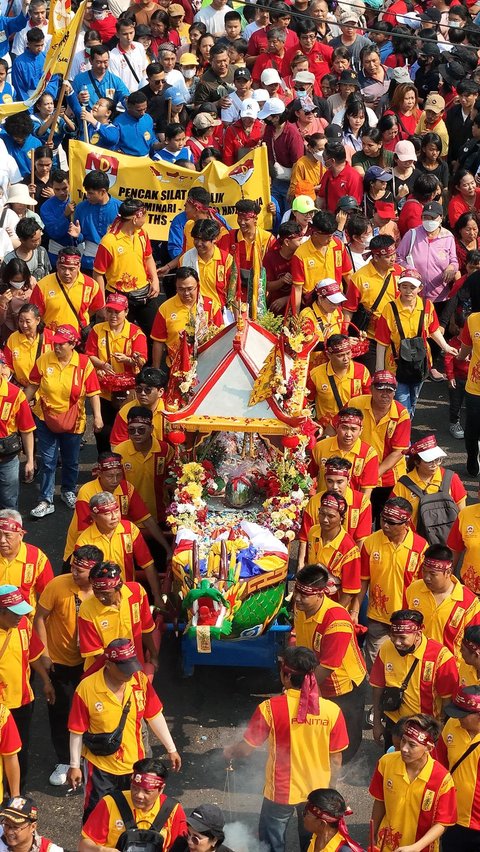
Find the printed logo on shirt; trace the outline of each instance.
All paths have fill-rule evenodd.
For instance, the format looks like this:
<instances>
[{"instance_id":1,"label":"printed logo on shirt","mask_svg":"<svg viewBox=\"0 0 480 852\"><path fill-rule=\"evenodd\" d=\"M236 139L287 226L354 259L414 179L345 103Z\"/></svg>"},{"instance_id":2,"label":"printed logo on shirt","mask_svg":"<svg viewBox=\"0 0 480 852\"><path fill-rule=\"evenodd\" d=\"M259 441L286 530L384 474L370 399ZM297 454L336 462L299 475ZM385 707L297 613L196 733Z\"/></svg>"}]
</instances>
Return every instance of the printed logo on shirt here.
<instances>
[{"instance_id":1,"label":"printed logo on shirt","mask_svg":"<svg viewBox=\"0 0 480 852\"><path fill-rule=\"evenodd\" d=\"M122 254L124 253L124 249L123 246L118 246L117 248L117 252L118 254Z\"/></svg>"},{"instance_id":2,"label":"printed logo on shirt","mask_svg":"<svg viewBox=\"0 0 480 852\"><path fill-rule=\"evenodd\" d=\"M321 634L317 631L314 636L313 649L315 651L320 651L322 638Z\"/></svg>"},{"instance_id":3,"label":"printed logo on shirt","mask_svg":"<svg viewBox=\"0 0 480 852\"><path fill-rule=\"evenodd\" d=\"M413 604L413 606L418 607L420 602L418 598L414 598L412 602Z\"/></svg>"},{"instance_id":4,"label":"printed logo on shirt","mask_svg":"<svg viewBox=\"0 0 480 852\"><path fill-rule=\"evenodd\" d=\"M472 535L474 532L474 526L470 525L466 527L466 534L468 535Z\"/></svg>"},{"instance_id":5,"label":"printed logo on shirt","mask_svg":"<svg viewBox=\"0 0 480 852\"><path fill-rule=\"evenodd\" d=\"M133 623L138 623L140 620L140 610L139 605L138 603L134 603L131 609L132 613L132 617Z\"/></svg>"},{"instance_id":6,"label":"printed logo on shirt","mask_svg":"<svg viewBox=\"0 0 480 852\"><path fill-rule=\"evenodd\" d=\"M123 465L124 469L127 470L131 470L132 466L131 463L127 462L124 462Z\"/></svg>"},{"instance_id":7,"label":"printed logo on shirt","mask_svg":"<svg viewBox=\"0 0 480 852\"><path fill-rule=\"evenodd\" d=\"M90 142L93 144L97 144L100 138L100 137L99 133L95 133L91 135Z\"/></svg>"},{"instance_id":8,"label":"printed logo on shirt","mask_svg":"<svg viewBox=\"0 0 480 852\"><path fill-rule=\"evenodd\" d=\"M145 131L145 133L143 135L146 142L148 142L150 140L151 136L151 134L147 131Z\"/></svg>"},{"instance_id":9,"label":"printed logo on shirt","mask_svg":"<svg viewBox=\"0 0 480 852\"><path fill-rule=\"evenodd\" d=\"M104 620L100 622L100 627L103 629L107 629L109 625L109 624L108 620Z\"/></svg>"},{"instance_id":10,"label":"printed logo on shirt","mask_svg":"<svg viewBox=\"0 0 480 852\"><path fill-rule=\"evenodd\" d=\"M434 664L432 661L428 661L424 663L424 666L422 680L425 682L432 682L433 678L434 668Z\"/></svg>"},{"instance_id":11,"label":"printed logo on shirt","mask_svg":"<svg viewBox=\"0 0 480 852\"><path fill-rule=\"evenodd\" d=\"M145 707L145 702L144 695L142 690L134 690L134 694L136 706L138 711L143 711Z\"/></svg>"},{"instance_id":12,"label":"printed logo on shirt","mask_svg":"<svg viewBox=\"0 0 480 852\"><path fill-rule=\"evenodd\" d=\"M393 783L392 779L388 778L386 782L387 789L392 790L393 788Z\"/></svg>"},{"instance_id":13,"label":"printed logo on shirt","mask_svg":"<svg viewBox=\"0 0 480 852\"><path fill-rule=\"evenodd\" d=\"M57 294L55 290L50 290L48 293L49 297L55 297Z\"/></svg>"},{"instance_id":14,"label":"printed logo on shirt","mask_svg":"<svg viewBox=\"0 0 480 852\"><path fill-rule=\"evenodd\" d=\"M450 623L453 628L457 628L463 619L465 613L465 609L459 606L454 613Z\"/></svg>"},{"instance_id":15,"label":"printed logo on shirt","mask_svg":"<svg viewBox=\"0 0 480 852\"><path fill-rule=\"evenodd\" d=\"M433 790L428 790L428 788L425 792L422 804L422 811L430 811L432 807L434 800L435 795Z\"/></svg>"},{"instance_id":16,"label":"printed logo on shirt","mask_svg":"<svg viewBox=\"0 0 480 852\"><path fill-rule=\"evenodd\" d=\"M102 712L104 708L104 706L102 702L96 702L94 706L96 711L98 712Z\"/></svg>"},{"instance_id":17,"label":"printed logo on shirt","mask_svg":"<svg viewBox=\"0 0 480 852\"><path fill-rule=\"evenodd\" d=\"M325 384L324 383L321 387L321 389L324 393L325 392L328 390L328 386Z\"/></svg>"},{"instance_id":18,"label":"printed logo on shirt","mask_svg":"<svg viewBox=\"0 0 480 852\"><path fill-rule=\"evenodd\" d=\"M124 827L124 823L121 819L117 819L115 822L115 827L118 829L123 829Z\"/></svg>"},{"instance_id":19,"label":"printed logo on shirt","mask_svg":"<svg viewBox=\"0 0 480 852\"><path fill-rule=\"evenodd\" d=\"M370 283L367 281L363 282L362 283L362 287L364 290L368 290L370 287Z\"/></svg>"},{"instance_id":20,"label":"printed logo on shirt","mask_svg":"<svg viewBox=\"0 0 480 852\"><path fill-rule=\"evenodd\" d=\"M49 366L46 371L47 375L53 375L54 371L53 367Z\"/></svg>"},{"instance_id":21,"label":"printed logo on shirt","mask_svg":"<svg viewBox=\"0 0 480 852\"><path fill-rule=\"evenodd\" d=\"M12 356L14 360L17 360L19 358L19 354L20 354L18 349L14 349L12 352Z\"/></svg>"},{"instance_id":22,"label":"printed logo on shirt","mask_svg":"<svg viewBox=\"0 0 480 852\"><path fill-rule=\"evenodd\" d=\"M125 551L127 554L131 554L133 552L132 539L131 535L128 533L124 534L123 533L123 538Z\"/></svg>"},{"instance_id":23,"label":"printed logo on shirt","mask_svg":"<svg viewBox=\"0 0 480 852\"><path fill-rule=\"evenodd\" d=\"M9 417L11 413L12 406L10 402L5 402L2 407L1 416L1 420L6 421Z\"/></svg>"},{"instance_id":24,"label":"printed logo on shirt","mask_svg":"<svg viewBox=\"0 0 480 852\"><path fill-rule=\"evenodd\" d=\"M25 565L24 574L24 582L28 584L32 582L34 574L34 566L32 563L28 563Z\"/></svg>"},{"instance_id":25,"label":"printed logo on shirt","mask_svg":"<svg viewBox=\"0 0 480 852\"><path fill-rule=\"evenodd\" d=\"M376 551L372 553L372 559L376 561L379 561L380 559L380 552Z\"/></svg>"},{"instance_id":26,"label":"printed logo on shirt","mask_svg":"<svg viewBox=\"0 0 480 852\"><path fill-rule=\"evenodd\" d=\"M175 313L171 313L170 318L171 320L175 321L177 318L177 314Z\"/></svg>"},{"instance_id":27,"label":"printed logo on shirt","mask_svg":"<svg viewBox=\"0 0 480 852\"><path fill-rule=\"evenodd\" d=\"M122 495L120 498L120 508L122 516L126 515L128 512L129 505L127 496Z\"/></svg>"},{"instance_id":28,"label":"printed logo on shirt","mask_svg":"<svg viewBox=\"0 0 480 852\"><path fill-rule=\"evenodd\" d=\"M165 465L165 458L162 456L157 456L156 461L156 475L160 476L164 473Z\"/></svg>"},{"instance_id":29,"label":"printed logo on shirt","mask_svg":"<svg viewBox=\"0 0 480 852\"><path fill-rule=\"evenodd\" d=\"M452 745L454 741L454 737L453 734L449 733L446 738L446 741L447 745Z\"/></svg>"},{"instance_id":30,"label":"printed logo on shirt","mask_svg":"<svg viewBox=\"0 0 480 852\"><path fill-rule=\"evenodd\" d=\"M29 639L27 631L24 629L20 629L20 635L22 650L26 651L29 647Z\"/></svg>"},{"instance_id":31,"label":"printed logo on shirt","mask_svg":"<svg viewBox=\"0 0 480 852\"><path fill-rule=\"evenodd\" d=\"M314 259L310 259L310 257L307 261L307 265L312 268L314 267L315 263Z\"/></svg>"}]
</instances>

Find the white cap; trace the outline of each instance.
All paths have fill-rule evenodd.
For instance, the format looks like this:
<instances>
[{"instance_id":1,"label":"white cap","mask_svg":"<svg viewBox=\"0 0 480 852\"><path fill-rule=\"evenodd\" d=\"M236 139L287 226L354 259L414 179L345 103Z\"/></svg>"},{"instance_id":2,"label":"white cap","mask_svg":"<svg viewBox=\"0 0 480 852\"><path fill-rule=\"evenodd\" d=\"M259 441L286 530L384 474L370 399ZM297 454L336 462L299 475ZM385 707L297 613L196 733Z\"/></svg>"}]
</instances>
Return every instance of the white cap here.
<instances>
[{"instance_id":1,"label":"white cap","mask_svg":"<svg viewBox=\"0 0 480 852\"><path fill-rule=\"evenodd\" d=\"M267 86L275 84L281 84L281 79L277 70L273 68L267 68L262 71L260 79L262 85Z\"/></svg>"},{"instance_id":2,"label":"white cap","mask_svg":"<svg viewBox=\"0 0 480 852\"><path fill-rule=\"evenodd\" d=\"M285 105L281 99L277 97L272 97L267 100L262 109L258 114L258 119L264 119L274 115L282 115L285 111L286 108Z\"/></svg>"},{"instance_id":3,"label":"white cap","mask_svg":"<svg viewBox=\"0 0 480 852\"><path fill-rule=\"evenodd\" d=\"M251 118L256 119L259 112L259 106L257 102L252 98L248 98L242 102L242 105L240 111L240 118Z\"/></svg>"},{"instance_id":4,"label":"white cap","mask_svg":"<svg viewBox=\"0 0 480 852\"><path fill-rule=\"evenodd\" d=\"M446 453L443 449L437 446L418 452L418 455L423 461L428 462L433 461L437 459L446 457Z\"/></svg>"},{"instance_id":5,"label":"white cap","mask_svg":"<svg viewBox=\"0 0 480 852\"><path fill-rule=\"evenodd\" d=\"M311 85L315 84L315 76L312 72L306 71L297 72L294 78L294 82L298 82Z\"/></svg>"},{"instance_id":6,"label":"white cap","mask_svg":"<svg viewBox=\"0 0 480 852\"><path fill-rule=\"evenodd\" d=\"M268 100L269 98L269 94L267 90L265 89L255 89L252 93L252 98L257 102L264 102Z\"/></svg>"}]
</instances>

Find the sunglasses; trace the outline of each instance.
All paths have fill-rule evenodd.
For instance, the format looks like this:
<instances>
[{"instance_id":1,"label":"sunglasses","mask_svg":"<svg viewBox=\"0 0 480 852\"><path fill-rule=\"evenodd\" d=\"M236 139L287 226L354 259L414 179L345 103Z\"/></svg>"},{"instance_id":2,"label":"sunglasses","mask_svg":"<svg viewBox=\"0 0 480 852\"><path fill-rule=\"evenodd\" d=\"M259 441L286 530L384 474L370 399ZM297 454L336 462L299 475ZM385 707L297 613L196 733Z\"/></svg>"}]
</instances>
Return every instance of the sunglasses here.
<instances>
[{"instance_id":1,"label":"sunglasses","mask_svg":"<svg viewBox=\"0 0 480 852\"><path fill-rule=\"evenodd\" d=\"M136 392L138 393L142 393L146 395L149 395L157 388L146 386L141 385L136 387Z\"/></svg>"},{"instance_id":2,"label":"sunglasses","mask_svg":"<svg viewBox=\"0 0 480 852\"><path fill-rule=\"evenodd\" d=\"M210 839L207 835L201 836L196 835L189 832L187 834L187 841L190 841L196 846L200 845L203 841L207 840L211 840Z\"/></svg>"},{"instance_id":3,"label":"sunglasses","mask_svg":"<svg viewBox=\"0 0 480 852\"><path fill-rule=\"evenodd\" d=\"M127 430L128 434L132 434L132 435L136 434L141 435L146 434L148 426L134 426L128 425Z\"/></svg>"}]
</instances>

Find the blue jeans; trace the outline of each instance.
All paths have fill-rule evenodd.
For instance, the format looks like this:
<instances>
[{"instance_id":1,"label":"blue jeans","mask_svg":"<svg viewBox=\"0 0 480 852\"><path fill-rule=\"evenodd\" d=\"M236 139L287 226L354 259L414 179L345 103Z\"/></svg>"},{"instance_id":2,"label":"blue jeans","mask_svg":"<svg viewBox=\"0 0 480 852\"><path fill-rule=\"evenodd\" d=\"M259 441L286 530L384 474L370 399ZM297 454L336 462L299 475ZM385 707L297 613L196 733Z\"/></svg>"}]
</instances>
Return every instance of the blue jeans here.
<instances>
[{"instance_id":1,"label":"blue jeans","mask_svg":"<svg viewBox=\"0 0 480 852\"><path fill-rule=\"evenodd\" d=\"M36 417L37 433L37 450L41 465L40 472L40 499L53 503L58 455L60 451L62 464L61 475L61 492L75 492L78 479L80 444L81 445L82 434L62 433L58 434L54 433L45 425L44 421Z\"/></svg>"},{"instance_id":2,"label":"blue jeans","mask_svg":"<svg viewBox=\"0 0 480 852\"><path fill-rule=\"evenodd\" d=\"M290 181L280 180L273 178L271 184L271 194L275 199L278 205L281 218L286 211L288 206L287 203L287 197Z\"/></svg>"},{"instance_id":3,"label":"blue jeans","mask_svg":"<svg viewBox=\"0 0 480 852\"><path fill-rule=\"evenodd\" d=\"M19 457L18 455L0 464L0 508L5 509L18 509L19 483Z\"/></svg>"},{"instance_id":4,"label":"blue jeans","mask_svg":"<svg viewBox=\"0 0 480 852\"><path fill-rule=\"evenodd\" d=\"M312 835L304 830L303 820L304 802L294 805L283 805L264 798L262 805L259 822L259 840L268 847L268 852L285 852L285 839L288 823L295 810L297 811L299 845L301 852L307 851Z\"/></svg>"},{"instance_id":5,"label":"blue jeans","mask_svg":"<svg viewBox=\"0 0 480 852\"><path fill-rule=\"evenodd\" d=\"M405 406L412 420L414 416L416 406L423 383L423 381L417 384L410 384L399 382L395 393L395 399Z\"/></svg>"}]
</instances>

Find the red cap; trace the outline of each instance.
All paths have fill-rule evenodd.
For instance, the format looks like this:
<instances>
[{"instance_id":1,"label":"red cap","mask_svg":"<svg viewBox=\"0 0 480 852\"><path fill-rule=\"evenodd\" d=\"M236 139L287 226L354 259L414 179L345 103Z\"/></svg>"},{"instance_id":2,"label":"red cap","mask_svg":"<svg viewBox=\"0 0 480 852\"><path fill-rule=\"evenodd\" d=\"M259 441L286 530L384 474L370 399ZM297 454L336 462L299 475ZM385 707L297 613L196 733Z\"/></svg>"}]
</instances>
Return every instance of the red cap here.
<instances>
[{"instance_id":1,"label":"red cap","mask_svg":"<svg viewBox=\"0 0 480 852\"><path fill-rule=\"evenodd\" d=\"M397 388L397 381L395 376L390 372L386 370L378 370L373 374L371 382L375 387L388 387Z\"/></svg>"},{"instance_id":2,"label":"red cap","mask_svg":"<svg viewBox=\"0 0 480 852\"><path fill-rule=\"evenodd\" d=\"M480 695L474 694L475 686L468 686L466 687L459 687L451 702L444 708L447 715L454 718L460 718L473 713L480 714Z\"/></svg>"},{"instance_id":3,"label":"red cap","mask_svg":"<svg viewBox=\"0 0 480 852\"><path fill-rule=\"evenodd\" d=\"M426 462L445 457L446 453L438 446L436 439L434 435L428 435L418 440L410 446L408 453L410 455L418 455L422 460Z\"/></svg>"},{"instance_id":4,"label":"red cap","mask_svg":"<svg viewBox=\"0 0 480 852\"><path fill-rule=\"evenodd\" d=\"M77 344L80 340L80 336L77 330L73 326L66 324L57 327L53 339L53 343L63 343L67 342Z\"/></svg>"},{"instance_id":5,"label":"red cap","mask_svg":"<svg viewBox=\"0 0 480 852\"><path fill-rule=\"evenodd\" d=\"M128 300L126 296L120 293L115 292L108 295L106 300L105 307L118 311L128 310Z\"/></svg>"},{"instance_id":6,"label":"red cap","mask_svg":"<svg viewBox=\"0 0 480 852\"><path fill-rule=\"evenodd\" d=\"M396 215L395 210L393 202L379 201L375 201L375 209L378 214L383 218L387 218L394 219Z\"/></svg>"}]
</instances>

